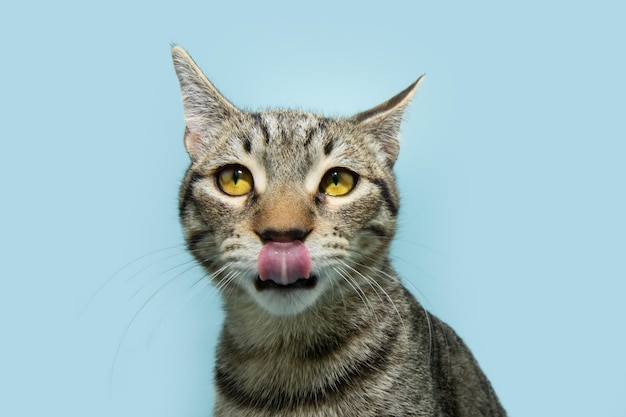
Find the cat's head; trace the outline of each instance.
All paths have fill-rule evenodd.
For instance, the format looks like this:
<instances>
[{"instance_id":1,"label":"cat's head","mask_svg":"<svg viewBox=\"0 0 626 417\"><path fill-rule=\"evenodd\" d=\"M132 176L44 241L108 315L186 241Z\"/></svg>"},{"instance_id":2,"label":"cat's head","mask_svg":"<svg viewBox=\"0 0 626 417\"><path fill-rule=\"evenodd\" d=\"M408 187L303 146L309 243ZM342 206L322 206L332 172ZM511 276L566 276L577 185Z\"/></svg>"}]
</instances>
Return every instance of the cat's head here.
<instances>
[{"instance_id":1,"label":"cat's head","mask_svg":"<svg viewBox=\"0 0 626 417\"><path fill-rule=\"evenodd\" d=\"M349 118L329 118L315 114L293 110L249 112L238 109L219 93L184 50L176 46L172 51L175 69L181 85L186 125L184 143L192 162L181 187L180 214L189 250L210 274L228 302L228 297L233 296L243 303L250 299L274 315L297 314L312 306L329 293L358 295L360 285L373 285L368 279L387 279L377 272L386 263L390 240L394 236L399 200L392 169L398 154L398 133L403 112L412 97L421 78L399 94L378 106Z\"/></svg>"}]
</instances>

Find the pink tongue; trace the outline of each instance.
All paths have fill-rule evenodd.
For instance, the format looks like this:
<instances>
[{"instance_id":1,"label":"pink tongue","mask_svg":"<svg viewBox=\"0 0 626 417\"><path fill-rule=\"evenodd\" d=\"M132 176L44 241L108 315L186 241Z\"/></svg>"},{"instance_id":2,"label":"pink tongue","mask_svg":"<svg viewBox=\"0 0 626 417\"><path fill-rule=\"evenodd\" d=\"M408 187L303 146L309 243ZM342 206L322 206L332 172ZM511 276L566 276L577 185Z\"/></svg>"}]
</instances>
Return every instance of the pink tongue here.
<instances>
[{"instance_id":1,"label":"pink tongue","mask_svg":"<svg viewBox=\"0 0 626 417\"><path fill-rule=\"evenodd\" d=\"M258 258L258 265L260 280L265 281L269 280L281 285L287 285L295 283L299 279L308 279L310 274L311 260L307 248L301 241L296 240L289 242L276 242L272 241L265 243L260 252Z\"/></svg>"}]
</instances>

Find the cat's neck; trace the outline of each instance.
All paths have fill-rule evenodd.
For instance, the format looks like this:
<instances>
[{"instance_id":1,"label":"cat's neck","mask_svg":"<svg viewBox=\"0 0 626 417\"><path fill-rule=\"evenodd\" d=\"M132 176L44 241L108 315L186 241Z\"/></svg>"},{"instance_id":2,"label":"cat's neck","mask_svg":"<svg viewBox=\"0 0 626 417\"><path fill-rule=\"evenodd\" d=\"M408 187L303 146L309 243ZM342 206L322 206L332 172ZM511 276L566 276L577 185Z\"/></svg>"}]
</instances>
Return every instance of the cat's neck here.
<instances>
[{"instance_id":1,"label":"cat's neck","mask_svg":"<svg viewBox=\"0 0 626 417\"><path fill-rule=\"evenodd\" d=\"M234 401L243 401L247 398L248 404L269 404L271 399L278 398L283 403L302 402L309 398L314 405L319 398L330 398L337 393L352 387L361 379L366 380L378 366L384 366L390 352L397 350L394 346L406 344L410 334L410 307L406 300L407 294L391 270L381 280L381 287L362 285L360 291L343 294L333 292L326 298L320 299L314 307L294 316L276 316L266 312L252 300L246 302L240 297L239 302L226 309L226 316L218 350L219 361L216 365L216 380L219 392Z\"/></svg>"}]
</instances>

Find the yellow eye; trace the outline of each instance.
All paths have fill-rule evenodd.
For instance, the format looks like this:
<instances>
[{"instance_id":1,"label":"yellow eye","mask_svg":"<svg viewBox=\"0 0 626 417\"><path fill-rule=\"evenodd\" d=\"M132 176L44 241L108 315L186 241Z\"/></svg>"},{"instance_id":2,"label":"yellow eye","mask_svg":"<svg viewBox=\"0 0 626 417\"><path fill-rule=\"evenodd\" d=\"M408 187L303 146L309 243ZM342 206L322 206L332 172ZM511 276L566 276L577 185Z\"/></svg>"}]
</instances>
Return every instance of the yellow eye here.
<instances>
[{"instance_id":1,"label":"yellow eye","mask_svg":"<svg viewBox=\"0 0 626 417\"><path fill-rule=\"evenodd\" d=\"M229 165L220 170L217 175L217 182L220 189L226 194L232 196L242 196L251 192L253 188L253 179L249 170L242 166L236 165Z\"/></svg>"},{"instance_id":2,"label":"yellow eye","mask_svg":"<svg viewBox=\"0 0 626 417\"><path fill-rule=\"evenodd\" d=\"M356 174L344 168L333 168L324 175L320 184L320 191L331 196L343 196L350 192L356 184L357 180Z\"/></svg>"}]
</instances>

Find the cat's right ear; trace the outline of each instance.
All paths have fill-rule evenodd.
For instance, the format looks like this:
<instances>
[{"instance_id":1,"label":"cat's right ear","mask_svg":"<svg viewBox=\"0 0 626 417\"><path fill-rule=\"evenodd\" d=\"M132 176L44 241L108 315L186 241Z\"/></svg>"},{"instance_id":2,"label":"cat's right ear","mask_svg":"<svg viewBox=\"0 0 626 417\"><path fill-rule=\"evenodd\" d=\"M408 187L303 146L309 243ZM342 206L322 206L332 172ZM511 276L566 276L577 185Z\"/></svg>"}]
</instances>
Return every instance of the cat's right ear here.
<instances>
[{"instance_id":1,"label":"cat's right ear","mask_svg":"<svg viewBox=\"0 0 626 417\"><path fill-rule=\"evenodd\" d=\"M231 103L213 86L187 52L181 46L173 46L172 51L172 56L175 69L180 85L183 100L184 112L186 126L184 140L186 149L192 159L198 157L205 149L218 128L228 119L241 111Z\"/></svg>"},{"instance_id":2,"label":"cat's right ear","mask_svg":"<svg viewBox=\"0 0 626 417\"><path fill-rule=\"evenodd\" d=\"M425 75L421 75L416 81L407 88L395 96L383 103L369 110L360 113L352 117L361 127L374 134L378 141L390 167L394 165L399 152L399 145L398 136L403 115L405 110L423 79Z\"/></svg>"}]
</instances>

